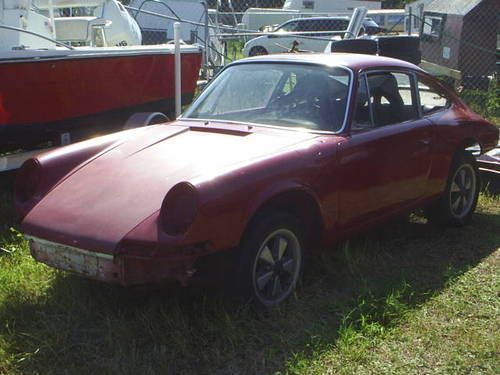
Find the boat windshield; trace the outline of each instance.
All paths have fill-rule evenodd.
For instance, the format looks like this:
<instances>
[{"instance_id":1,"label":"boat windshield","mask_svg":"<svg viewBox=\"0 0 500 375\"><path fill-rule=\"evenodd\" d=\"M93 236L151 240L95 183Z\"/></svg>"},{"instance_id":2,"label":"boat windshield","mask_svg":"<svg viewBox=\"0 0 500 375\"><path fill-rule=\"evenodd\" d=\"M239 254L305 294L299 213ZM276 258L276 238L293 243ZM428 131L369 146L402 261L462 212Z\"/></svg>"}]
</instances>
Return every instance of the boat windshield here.
<instances>
[{"instance_id":1,"label":"boat windshield","mask_svg":"<svg viewBox=\"0 0 500 375\"><path fill-rule=\"evenodd\" d=\"M259 63L236 64L223 71L205 90L186 112L182 118L242 122L276 126L301 128L324 131L339 131L344 123L350 83L350 73L347 69L339 67L325 67L308 64L280 63Z\"/></svg>"}]
</instances>

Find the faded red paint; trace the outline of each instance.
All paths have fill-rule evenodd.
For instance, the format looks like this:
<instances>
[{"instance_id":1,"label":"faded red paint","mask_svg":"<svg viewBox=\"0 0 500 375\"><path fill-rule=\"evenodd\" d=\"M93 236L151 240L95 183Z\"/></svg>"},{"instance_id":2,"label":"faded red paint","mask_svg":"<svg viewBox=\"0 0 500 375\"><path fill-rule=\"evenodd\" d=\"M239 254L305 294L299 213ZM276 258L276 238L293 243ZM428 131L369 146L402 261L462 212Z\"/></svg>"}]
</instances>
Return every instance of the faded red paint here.
<instances>
[{"instance_id":1,"label":"faded red paint","mask_svg":"<svg viewBox=\"0 0 500 375\"><path fill-rule=\"evenodd\" d=\"M75 118L111 110L124 108L166 99L174 98L174 55L170 53L109 57L81 58L77 56L61 60L42 59L23 62L5 62L0 64L0 127L33 124L41 124L61 120ZM182 53L182 92L188 94L194 93L201 61L201 53Z\"/></svg>"},{"instance_id":2,"label":"faded red paint","mask_svg":"<svg viewBox=\"0 0 500 375\"><path fill-rule=\"evenodd\" d=\"M16 205L23 218L22 231L32 236L94 252L113 255L116 263L120 265L119 283L130 284L154 281L164 278L188 279L198 259L209 254L238 246L248 224L256 212L271 199L286 192L301 192L314 201L320 214L321 238L325 243L348 237L361 230L436 199L444 189L453 154L473 141L480 144L484 153L498 143L498 129L468 109L454 94L443 88L455 102L449 109L408 123L377 128L365 133L352 133L349 125L339 134L325 134L236 124L232 127L212 121L208 124L198 121L180 121L110 135L71 146L37 157L42 177L37 193L30 201L22 201L18 193ZM159 220L160 207L165 196L171 187L184 180L196 188L199 206L197 217L186 233L175 236L166 234ZM338 55L286 56L276 57L269 56L250 60L277 61L283 60L349 66L355 74L354 85L360 72L387 67L411 71L431 79L418 68L410 64L389 59L357 55ZM351 98L349 117L354 103L355 91Z\"/></svg>"}]
</instances>

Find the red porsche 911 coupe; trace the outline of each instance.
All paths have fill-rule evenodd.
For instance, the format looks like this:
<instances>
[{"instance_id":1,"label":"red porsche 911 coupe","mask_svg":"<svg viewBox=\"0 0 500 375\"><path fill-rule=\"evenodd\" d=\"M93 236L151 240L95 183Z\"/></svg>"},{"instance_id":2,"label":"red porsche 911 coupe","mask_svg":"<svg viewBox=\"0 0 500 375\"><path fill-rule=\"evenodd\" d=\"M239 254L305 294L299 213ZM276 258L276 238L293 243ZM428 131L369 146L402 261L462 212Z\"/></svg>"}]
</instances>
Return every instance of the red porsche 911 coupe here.
<instances>
[{"instance_id":1,"label":"red porsche 911 coupe","mask_svg":"<svg viewBox=\"0 0 500 375\"><path fill-rule=\"evenodd\" d=\"M399 60L374 56L334 53L265 56L241 60L227 66L206 88L186 112L176 121L117 133L75 144L40 155L26 162L20 171L16 183L16 206L34 258L51 266L103 281L129 285L174 279L186 284L195 274L199 264L216 253L231 252L234 263L227 280L235 285L241 294L266 307L275 307L291 295L302 272L305 253L340 239L344 239L394 216L423 206L430 220L455 225L465 225L475 210L479 189L479 176L475 160L466 149L478 145L483 154L497 145L499 129L470 110L453 92L416 66Z\"/></svg>"}]
</instances>

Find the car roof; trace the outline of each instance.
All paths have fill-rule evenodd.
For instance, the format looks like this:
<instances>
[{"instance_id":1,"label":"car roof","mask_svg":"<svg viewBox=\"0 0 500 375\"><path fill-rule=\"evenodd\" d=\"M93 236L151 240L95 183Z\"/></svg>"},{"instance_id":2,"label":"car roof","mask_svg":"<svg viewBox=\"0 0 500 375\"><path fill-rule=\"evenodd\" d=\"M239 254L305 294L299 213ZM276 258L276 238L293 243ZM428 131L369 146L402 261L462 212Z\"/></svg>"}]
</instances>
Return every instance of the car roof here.
<instances>
[{"instance_id":1,"label":"car roof","mask_svg":"<svg viewBox=\"0 0 500 375\"><path fill-rule=\"evenodd\" d=\"M308 63L329 66L342 66L350 68L355 71L380 67L380 68L407 69L422 71L418 66L402 60L386 57L371 55L348 53L288 53L286 54L273 54L246 58L237 61L232 64L259 62L285 62Z\"/></svg>"}]
</instances>

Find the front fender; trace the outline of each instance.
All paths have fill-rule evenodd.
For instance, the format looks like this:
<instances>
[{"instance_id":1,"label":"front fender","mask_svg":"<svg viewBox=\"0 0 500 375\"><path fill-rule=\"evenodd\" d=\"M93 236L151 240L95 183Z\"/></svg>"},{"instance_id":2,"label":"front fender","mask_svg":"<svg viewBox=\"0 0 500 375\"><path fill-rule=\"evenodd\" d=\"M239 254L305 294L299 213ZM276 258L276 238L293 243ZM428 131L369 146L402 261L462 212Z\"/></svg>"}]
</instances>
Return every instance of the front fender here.
<instances>
[{"instance_id":1,"label":"front fender","mask_svg":"<svg viewBox=\"0 0 500 375\"><path fill-rule=\"evenodd\" d=\"M265 39L267 39L263 36L259 36L250 40L244 45L243 52L245 56L249 56L249 53L252 47L257 46L261 46L265 47Z\"/></svg>"},{"instance_id":2,"label":"front fender","mask_svg":"<svg viewBox=\"0 0 500 375\"><path fill-rule=\"evenodd\" d=\"M133 135L136 130L119 132L73 144L40 154L24 163L17 175L16 183L15 204L15 208L19 218L23 218L47 193L71 174L71 172L82 166L104 153L120 144ZM26 185L26 181L32 177L28 174L35 172L30 168L25 168L33 163L37 164L39 170L35 171L40 175L36 188L35 194L29 199L24 199L23 194L19 194L19 189Z\"/></svg>"}]
</instances>

